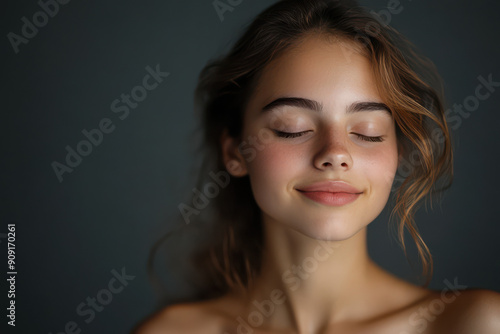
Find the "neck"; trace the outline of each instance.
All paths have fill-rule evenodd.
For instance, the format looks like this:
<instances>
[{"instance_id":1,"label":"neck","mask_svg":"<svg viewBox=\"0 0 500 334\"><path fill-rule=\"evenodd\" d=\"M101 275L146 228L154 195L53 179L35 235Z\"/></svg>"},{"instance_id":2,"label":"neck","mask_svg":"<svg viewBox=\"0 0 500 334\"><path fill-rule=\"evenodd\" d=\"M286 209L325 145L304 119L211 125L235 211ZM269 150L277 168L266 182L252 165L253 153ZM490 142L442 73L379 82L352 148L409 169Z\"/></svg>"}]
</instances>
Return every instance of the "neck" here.
<instances>
[{"instance_id":1,"label":"neck","mask_svg":"<svg viewBox=\"0 0 500 334\"><path fill-rule=\"evenodd\" d=\"M368 256L366 242L366 227L349 239L341 241L320 241L306 236L294 230L288 229L280 224L264 222L264 247L260 274L250 288L248 296L250 302L249 311L255 311L259 302L263 316L262 327L269 326L276 328L293 329L299 333L314 333L335 321L341 321L356 317L365 294L376 267ZM257 318L253 325L260 324Z\"/></svg>"}]
</instances>

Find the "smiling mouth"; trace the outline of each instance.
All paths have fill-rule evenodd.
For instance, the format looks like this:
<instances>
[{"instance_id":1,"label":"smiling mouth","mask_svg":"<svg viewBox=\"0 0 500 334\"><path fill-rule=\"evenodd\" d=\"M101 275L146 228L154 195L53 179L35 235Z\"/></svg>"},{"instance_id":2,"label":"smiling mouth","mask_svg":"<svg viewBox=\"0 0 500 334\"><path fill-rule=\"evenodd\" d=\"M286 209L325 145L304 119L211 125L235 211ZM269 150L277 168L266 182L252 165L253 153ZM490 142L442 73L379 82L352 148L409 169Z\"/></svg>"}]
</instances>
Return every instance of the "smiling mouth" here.
<instances>
[{"instance_id":1,"label":"smiling mouth","mask_svg":"<svg viewBox=\"0 0 500 334\"><path fill-rule=\"evenodd\" d=\"M315 202L329 206L342 206L354 202L362 193L337 192L319 191L306 191L297 189L302 195Z\"/></svg>"}]
</instances>

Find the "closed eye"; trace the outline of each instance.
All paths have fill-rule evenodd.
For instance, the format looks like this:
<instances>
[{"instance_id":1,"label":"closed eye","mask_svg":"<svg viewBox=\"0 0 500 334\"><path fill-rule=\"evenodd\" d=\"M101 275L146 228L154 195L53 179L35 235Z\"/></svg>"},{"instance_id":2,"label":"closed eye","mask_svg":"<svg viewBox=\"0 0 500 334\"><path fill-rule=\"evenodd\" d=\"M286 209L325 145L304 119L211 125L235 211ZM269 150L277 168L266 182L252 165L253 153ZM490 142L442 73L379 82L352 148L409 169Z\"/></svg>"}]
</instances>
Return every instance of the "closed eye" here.
<instances>
[{"instance_id":1,"label":"closed eye","mask_svg":"<svg viewBox=\"0 0 500 334\"><path fill-rule=\"evenodd\" d=\"M354 134L356 135L362 140L370 142L381 142L383 141L383 137L381 136L373 136L375 137L366 136L359 134Z\"/></svg>"},{"instance_id":2,"label":"closed eye","mask_svg":"<svg viewBox=\"0 0 500 334\"><path fill-rule=\"evenodd\" d=\"M308 130L294 133L280 131L278 130L273 130L278 137L285 138L294 138L299 137L306 133L311 131L312 130Z\"/></svg>"},{"instance_id":3,"label":"closed eye","mask_svg":"<svg viewBox=\"0 0 500 334\"><path fill-rule=\"evenodd\" d=\"M306 133L311 131L312 130L308 130L294 133L280 131L278 130L273 130L278 137L285 138L296 138L301 136ZM354 134L356 135L362 140L369 142L382 142L384 137L380 136L366 136L359 134Z\"/></svg>"}]
</instances>

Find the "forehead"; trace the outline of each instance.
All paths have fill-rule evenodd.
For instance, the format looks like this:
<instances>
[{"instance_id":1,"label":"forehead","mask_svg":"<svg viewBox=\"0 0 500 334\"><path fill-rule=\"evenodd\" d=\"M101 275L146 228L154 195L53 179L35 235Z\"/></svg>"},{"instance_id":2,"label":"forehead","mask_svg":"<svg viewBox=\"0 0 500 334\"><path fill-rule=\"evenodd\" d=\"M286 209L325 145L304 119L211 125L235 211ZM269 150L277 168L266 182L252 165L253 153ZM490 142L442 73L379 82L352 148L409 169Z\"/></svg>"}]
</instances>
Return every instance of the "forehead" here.
<instances>
[{"instance_id":1,"label":"forehead","mask_svg":"<svg viewBox=\"0 0 500 334\"><path fill-rule=\"evenodd\" d=\"M362 99L381 100L379 95L371 63L363 51L363 47L352 41L338 38L334 39L316 35L305 37L286 50L264 68L256 84L253 97L249 102L249 107L261 107L266 101L285 96L298 96L320 101L327 106L331 103L356 99Z\"/></svg>"}]
</instances>

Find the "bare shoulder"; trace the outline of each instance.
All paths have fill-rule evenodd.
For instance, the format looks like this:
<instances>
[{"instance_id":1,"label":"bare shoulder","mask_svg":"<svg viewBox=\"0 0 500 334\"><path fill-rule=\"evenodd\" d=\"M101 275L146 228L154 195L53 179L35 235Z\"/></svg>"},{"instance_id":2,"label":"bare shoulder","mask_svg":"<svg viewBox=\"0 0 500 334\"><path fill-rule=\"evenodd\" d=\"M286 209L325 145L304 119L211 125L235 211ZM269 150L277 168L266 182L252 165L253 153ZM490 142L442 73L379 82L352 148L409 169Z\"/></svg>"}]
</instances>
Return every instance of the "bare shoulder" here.
<instances>
[{"instance_id":1,"label":"bare shoulder","mask_svg":"<svg viewBox=\"0 0 500 334\"><path fill-rule=\"evenodd\" d=\"M185 303L169 306L155 313L134 330L131 334L175 334L179 333L206 334L220 334L225 326L226 318L223 313L217 310L212 301L199 302Z\"/></svg>"},{"instance_id":2,"label":"bare shoulder","mask_svg":"<svg viewBox=\"0 0 500 334\"><path fill-rule=\"evenodd\" d=\"M473 333L490 334L496 334L500 333L500 293L491 290L481 289L469 289L460 291L455 300L447 305L446 310L440 318L438 326L441 329L453 329L451 332L458 334L469 334Z\"/></svg>"}]
</instances>

